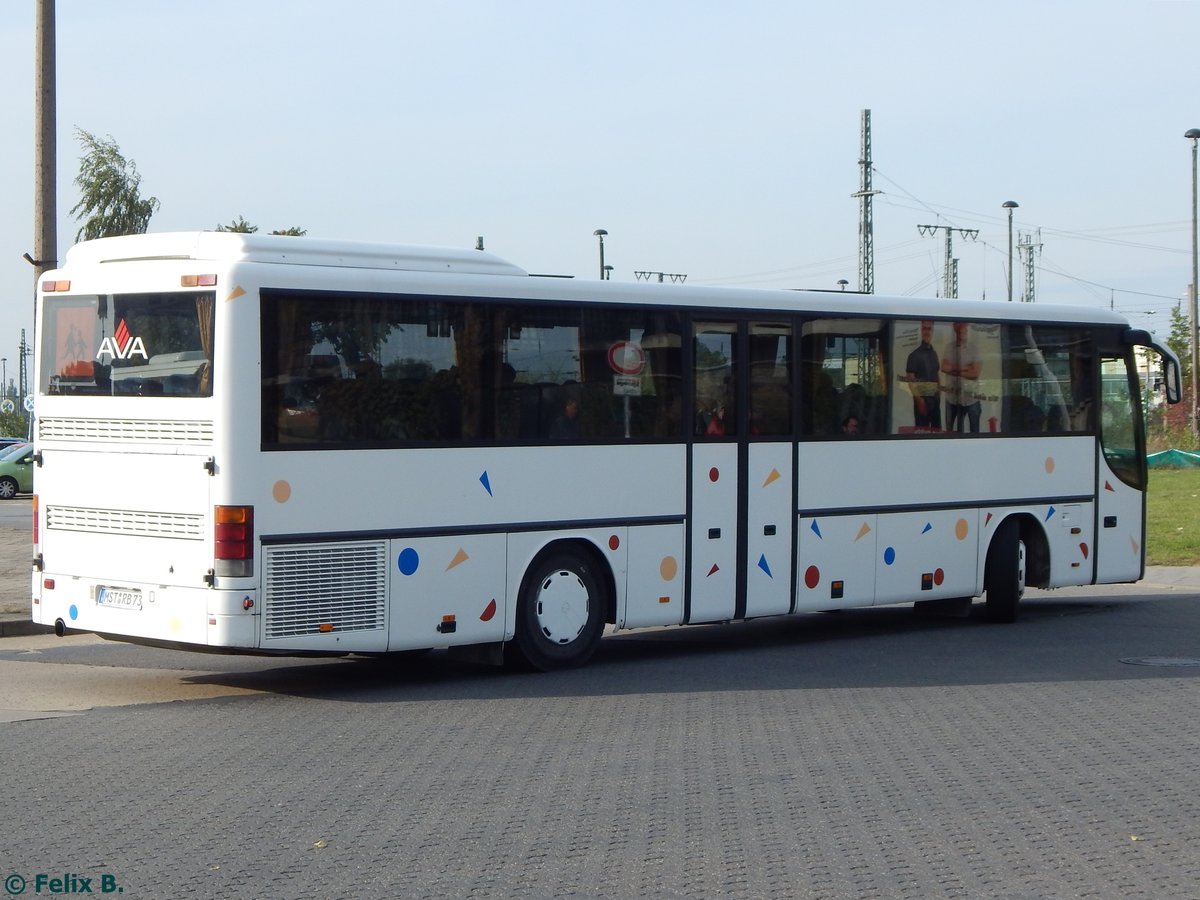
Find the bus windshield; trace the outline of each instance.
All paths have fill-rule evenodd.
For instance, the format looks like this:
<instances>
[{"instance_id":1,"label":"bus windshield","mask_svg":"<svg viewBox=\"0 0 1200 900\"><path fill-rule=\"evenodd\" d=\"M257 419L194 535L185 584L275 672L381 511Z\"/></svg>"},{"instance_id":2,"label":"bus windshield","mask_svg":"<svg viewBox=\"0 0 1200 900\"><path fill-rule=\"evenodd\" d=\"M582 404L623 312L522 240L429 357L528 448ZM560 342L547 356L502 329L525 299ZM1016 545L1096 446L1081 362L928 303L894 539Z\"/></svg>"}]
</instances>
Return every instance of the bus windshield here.
<instances>
[{"instance_id":1,"label":"bus windshield","mask_svg":"<svg viewBox=\"0 0 1200 900\"><path fill-rule=\"evenodd\" d=\"M162 395L199 397L211 395L214 295L207 293L157 293L52 297L45 297L40 375L41 391L52 394L153 396Z\"/></svg>"}]
</instances>

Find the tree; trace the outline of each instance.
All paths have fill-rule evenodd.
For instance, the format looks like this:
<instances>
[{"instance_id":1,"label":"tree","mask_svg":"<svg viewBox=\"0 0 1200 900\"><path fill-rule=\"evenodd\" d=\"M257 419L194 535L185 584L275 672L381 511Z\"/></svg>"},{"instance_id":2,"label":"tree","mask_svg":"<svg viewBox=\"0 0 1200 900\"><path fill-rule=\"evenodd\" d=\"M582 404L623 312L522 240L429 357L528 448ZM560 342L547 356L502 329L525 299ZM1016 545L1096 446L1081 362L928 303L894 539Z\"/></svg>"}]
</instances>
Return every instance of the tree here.
<instances>
[{"instance_id":1,"label":"tree","mask_svg":"<svg viewBox=\"0 0 1200 900\"><path fill-rule=\"evenodd\" d=\"M1182 313L1182 304L1178 303L1171 311L1170 330L1167 345L1179 358L1181 366L1181 376L1185 381L1190 378L1191 370L1192 354L1189 318Z\"/></svg>"},{"instance_id":2,"label":"tree","mask_svg":"<svg viewBox=\"0 0 1200 900\"><path fill-rule=\"evenodd\" d=\"M142 199L139 192L141 177L133 161L125 159L113 137L101 139L81 128L76 128L76 135L84 151L75 181L81 192L81 199L69 212L84 223L76 235L76 241L110 236L146 233L151 217L160 207L157 197Z\"/></svg>"},{"instance_id":3,"label":"tree","mask_svg":"<svg viewBox=\"0 0 1200 900\"><path fill-rule=\"evenodd\" d=\"M252 234L258 232L258 226L251 224L241 216L228 225L217 225L216 231L221 232L244 233ZM270 231L270 235L293 236L303 236L307 234L306 230L295 225L286 229Z\"/></svg>"},{"instance_id":4,"label":"tree","mask_svg":"<svg viewBox=\"0 0 1200 900\"><path fill-rule=\"evenodd\" d=\"M17 403L14 412L7 412L0 410L0 435L9 436L25 437L29 435L28 419L21 405Z\"/></svg>"},{"instance_id":5,"label":"tree","mask_svg":"<svg viewBox=\"0 0 1200 900\"><path fill-rule=\"evenodd\" d=\"M258 227L251 224L240 215L228 225L216 225L216 232L246 233L249 234L258 232Z\"/></svg>"}]
</instances>

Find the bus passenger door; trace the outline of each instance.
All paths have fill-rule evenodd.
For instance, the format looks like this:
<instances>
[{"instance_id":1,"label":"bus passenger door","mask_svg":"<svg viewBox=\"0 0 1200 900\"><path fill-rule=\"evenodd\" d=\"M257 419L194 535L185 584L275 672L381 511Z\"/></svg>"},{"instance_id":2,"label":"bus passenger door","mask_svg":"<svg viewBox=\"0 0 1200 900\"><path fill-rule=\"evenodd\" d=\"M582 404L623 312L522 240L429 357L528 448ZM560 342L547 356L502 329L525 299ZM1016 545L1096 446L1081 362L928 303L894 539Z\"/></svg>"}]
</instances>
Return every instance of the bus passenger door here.
<instances>
[{"instance_id":1,"label":"bus passenger door","mask_svg":"<svg viewBox=\"0 0 1200 900\"><path fill-rule=\"evenodd\" d=\"M745 490L746 591L744 617L787 613L791 610L795 511L795 471L793 429L793 341L790 323L750 322L748 332L747 358L748 384L748 416Z\"/></svg>"},{"instance_id":2,"label":"bus passenger door","mask_svg":"<svg viewBox=\"0 0 1200 900\"><path fill-rule=\"evenodd\" d=\"M793 595L794 445L792 438L792 336L790 323L705 321L693 323L693 382L696 408L691 451L690 584L688 622L718 621L789 612Z\"/></svg>"},{"instance_id":3,"label":"bus passenger door","mask_svg":"<svg viewBox=\"0 0 1200 900\"><path fill-rule=\"evenodd\" d=\"M691 448L689 579L688 623L730 620L735 616L739 585L738 542L739 453L741 449L736 371L738 331L737 322L694 322L692 351L694 418Z\"/></svg>"},{"instance_id":4,"label":"bus passenger door","mask_svg":"<svg viewBox=\"0 0 1200 900\"><path fill-rule=\"evenodd\" d=\"M1144 511L1146 479L1145 452L1140 429L1141 411L1137 393L1138 379L1126 356L1107 355L1101 358L1103 394L1100 406L1100 440L1096 494L1095 565L1095 583L1114 583L1134 581L1142 577L1144 554Z\"/></svg>"}]
</instances>

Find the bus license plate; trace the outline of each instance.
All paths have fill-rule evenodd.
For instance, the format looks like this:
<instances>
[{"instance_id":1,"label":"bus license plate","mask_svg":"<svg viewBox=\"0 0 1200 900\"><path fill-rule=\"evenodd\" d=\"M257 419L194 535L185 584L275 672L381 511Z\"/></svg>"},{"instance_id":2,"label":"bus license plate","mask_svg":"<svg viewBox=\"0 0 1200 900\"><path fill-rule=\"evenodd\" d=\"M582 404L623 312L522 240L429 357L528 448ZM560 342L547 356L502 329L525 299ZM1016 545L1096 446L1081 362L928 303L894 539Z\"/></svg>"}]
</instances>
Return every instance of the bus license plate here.
<instances>
[{"instance_id":1,"label":"bus license plate","mask_svg":"<svg viewBox=\"0 0 1200 900\"><path fill-rule=\"evenodd\" d=\"M98 591L97 600L98 605L119 609L142 610L142 592L138 589L117 588L101 586Z\"/></svg>"}]
</instances>

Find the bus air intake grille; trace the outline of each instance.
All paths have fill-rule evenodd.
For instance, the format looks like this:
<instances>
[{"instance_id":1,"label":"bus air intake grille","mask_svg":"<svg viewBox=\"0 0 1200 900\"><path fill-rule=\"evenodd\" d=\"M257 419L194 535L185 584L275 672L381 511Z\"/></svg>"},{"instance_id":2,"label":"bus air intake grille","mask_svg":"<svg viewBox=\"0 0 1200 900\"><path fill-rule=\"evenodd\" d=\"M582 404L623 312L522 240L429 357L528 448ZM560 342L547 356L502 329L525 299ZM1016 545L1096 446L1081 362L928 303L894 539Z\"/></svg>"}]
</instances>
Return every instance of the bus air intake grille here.
<instances>
[{"instance_id":1,"label":"bus air intake grille","mask_svg":"<svg viewBox=\"0 0 1200 900\"><path fill-rule=\"evenodd\" d=\"M138 444L168 444L191 446L210 445L213 439L213 426L211 421L55 418L37 419L39 440Z\"/></svg>"},{"instance_id":2,"label":"bus air intake grille","mask_svg":"<svg viewBox=\"0 0 1200 900\"><path fill-rule=\"evenodd\" d=\"M265 634L267 640L320 634L330 632L334 634L355 631L383 630L385 625L387 559L386 542L355 542L355 543L287 545L264 548Z\"/></svg>"},{"instance_id":3,"label":"bus air intake grille","mask_svg":"<svg viewBox=\"0 0 1200 900\"><path fill-rule=\"evenodd\" d=\"M148 537L201 540L205 537L204 515L50 505L46 509L46 529L51 530Z\"/></svg>"}]
</instances>

